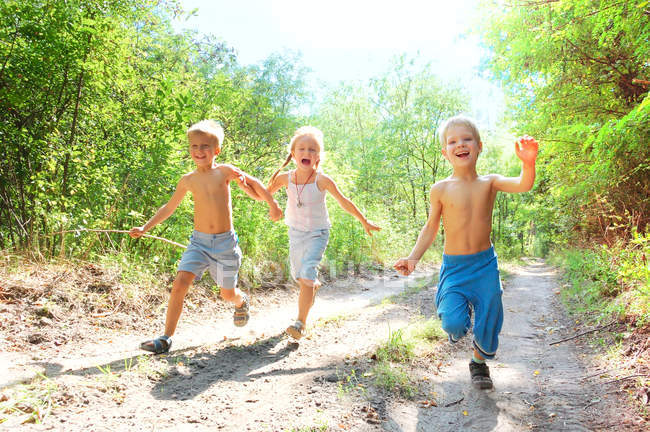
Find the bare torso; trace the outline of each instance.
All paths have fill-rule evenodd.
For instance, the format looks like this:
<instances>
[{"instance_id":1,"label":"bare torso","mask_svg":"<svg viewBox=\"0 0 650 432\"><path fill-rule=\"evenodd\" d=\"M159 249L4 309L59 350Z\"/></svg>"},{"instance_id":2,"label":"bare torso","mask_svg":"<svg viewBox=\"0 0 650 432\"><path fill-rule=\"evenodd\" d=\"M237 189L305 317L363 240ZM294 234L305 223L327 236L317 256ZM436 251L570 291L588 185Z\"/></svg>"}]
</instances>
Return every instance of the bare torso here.
<instances>
[{"instance_id":1,"label":"bare torso","mask_svg":"<svg viewBox=\"0 0 650 432\"><path fill-rule=\"evenodd\" d=\"M490 237L492 222L492 215L496 192L492 187L494 176L488 175L469 179L451 177L439 183L440 189L439 199L441 204L441 214L445 236L444 253L451 255L473 254L488 249L491 245Z\"/></svg>"},{"instance_id":2,"label":"bare torso","mask_svg":"<svg viewBox=\"0 0 650 432\"><path fill-rule=\"evenodd\" d=\"M216 234L226 232L232 229L231 204L231 199L229 181L224 169L219 165L207 171L201 171L197 170L185 176L187 188L192 194L194 202L194 229L201 232L212 234Z\"/></svg>"}]
</instances>

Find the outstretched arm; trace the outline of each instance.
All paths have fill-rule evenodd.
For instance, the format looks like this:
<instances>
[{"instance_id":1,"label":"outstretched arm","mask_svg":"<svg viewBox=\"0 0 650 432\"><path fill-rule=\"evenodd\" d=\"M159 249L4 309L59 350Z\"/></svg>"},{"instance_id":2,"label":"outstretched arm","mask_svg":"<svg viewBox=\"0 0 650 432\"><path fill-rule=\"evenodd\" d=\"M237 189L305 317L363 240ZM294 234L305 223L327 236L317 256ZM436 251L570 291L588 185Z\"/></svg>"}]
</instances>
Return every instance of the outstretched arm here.
<instances>
[{"instance_id":1,"label":"outstretched arm","mask_svg":"<svg viewBox=\"0 0 650 432\"><path fill-rule=\"evenodd\" d=\"M526 192L533 188L535 177L535 163L538 152L538 142L532 137L526 135L515 141L515 151L517 156L521 159L523 164L521 173L519 177L506 177L497 175L493 184L494 188L498 191L513 193Z\"/></svg>"},{"instance_id":2,"label":"outstretched arm","mask_svg":"<svg viewBox=\"0 0 650 432\"><path fill-rule=\"evenodd\" d=\"M187 184L187 179L184 175L179 182L175 191L168 202L160 208L150 220L144 225L139 227L135 227L130 230L129 235L134 238L138 238L148 231L156 225L162 222L172 215L188 191Z\"/></svg>"},{"instance_id":3,"label":"outstretched arm","mask_svg":"<svg viewBox=\"0 0 650 432\"><path fill-rule=\"evenodd\" d=\"M333 180L329 177L325 175L321 175L323 182L324 189L331 193L332 195L344 210L358 219L363 226L367 234L372 236L372 231L378 231L382 228L367 220L354 203L342 194Z\"/></svg>"},{"instance_id":4,"label":"outstretched arm","mask_svg":"<svg viewBox=\"0 0 650 432\"><path fill-rule=\"evenodd\" d=\"M442 206L440 200L440 191L435 185L431 188L430 195L430 206L429 217L420 232L416 243L408 257L399 259L394 265L394 268L403 275L406 276L413 272L417 264L425 252L430 247L438 232L441 216Z\"/></svg>"}]
</instances>

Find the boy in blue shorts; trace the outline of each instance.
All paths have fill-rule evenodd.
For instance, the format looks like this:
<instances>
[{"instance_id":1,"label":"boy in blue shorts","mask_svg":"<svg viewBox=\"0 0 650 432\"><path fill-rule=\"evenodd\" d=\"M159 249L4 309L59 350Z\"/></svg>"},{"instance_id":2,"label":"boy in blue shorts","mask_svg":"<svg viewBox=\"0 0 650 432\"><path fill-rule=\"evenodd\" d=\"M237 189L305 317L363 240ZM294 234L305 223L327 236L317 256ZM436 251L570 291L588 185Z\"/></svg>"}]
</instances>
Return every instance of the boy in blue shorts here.
<instances>
[{"instance_id":1,"label":"boy in blue shorts","mask_svg":"<svg viewBox=\"0 0 650 432\"><path fill-rule=\"evenodd\" d=\"M493 207L497 192L516 193L530 191L535 181L535 162L539 146L535 139L525 136L515 141L515 151L523 164L521 175L517 177L506 177L496 174L478 175L476 169L477 160L483 146L476 125L472 119L462 116L456 116L445 121L440 128L439 133L443 155L452 165L453 175L435 183L430 190L430 209L429 216L409 256L396 261L394 268L403 275L409 275L435 239L442 218L445 235L444 250L436 299L437 312L442 322L442 327L453 344L468 332L471 325L471 315L474 310L473 345L474 349L469 368L473 385L480 389L489 389L493 386L485 360L494 358L498 344L498 337L503 321L502 294L496 254L490 240Z\"/></svg>"},{"instance_id":2,"label":"boy in blue shorts","mask_svg":"<svg viewBox=\"0 0 650 432\"><path fill-rule=\"evenodd\" d=\"M130 230L131 237L137 238L172 215L188 191L192 194L194 202L194 228L189 245L182 257L172 289L167 310L164 336L141 343L140 348L160 354L169 351L171 344L171 337L174 333L181 313L185 296L193 282L207 269L220 288L221 297L235 305L234 322L237 326L244 326L249 320L249 299L236 287L241 257L241 251L238 245L238 238L232 224L230 182L234 181L252 198L265 200L269 206L269 218L277 222L282 216L281 209L260 181L244 173L232 165L216 164L215 159L220 152L224 137L223 127L211 120L203 120L188 128L189 153L197 168L182 177L169 201L144 225Z\"/></svg>"}]
</instances>

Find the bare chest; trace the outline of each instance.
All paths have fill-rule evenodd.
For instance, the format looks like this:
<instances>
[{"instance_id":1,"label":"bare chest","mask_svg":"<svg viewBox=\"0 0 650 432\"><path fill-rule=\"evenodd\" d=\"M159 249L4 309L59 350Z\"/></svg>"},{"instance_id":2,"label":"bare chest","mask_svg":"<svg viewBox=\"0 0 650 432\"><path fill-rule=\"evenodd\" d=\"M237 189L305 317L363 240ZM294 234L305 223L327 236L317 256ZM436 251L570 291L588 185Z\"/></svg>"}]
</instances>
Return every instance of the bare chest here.
<instances>
[{"instance_id":1,"label":"bare chest","mask_svg":"<svg viewBox=\"0 0 650 432\"><path fill-rule=\"evenodd\" d=\"M442 215L448 222L450 219L457 220L466 220L469 218L478 218L490 216L495 195L491 188L490 182L477 181L470 183L453 184L447 187L441 198L442 206Z\"/></svg>"}]
</instances>

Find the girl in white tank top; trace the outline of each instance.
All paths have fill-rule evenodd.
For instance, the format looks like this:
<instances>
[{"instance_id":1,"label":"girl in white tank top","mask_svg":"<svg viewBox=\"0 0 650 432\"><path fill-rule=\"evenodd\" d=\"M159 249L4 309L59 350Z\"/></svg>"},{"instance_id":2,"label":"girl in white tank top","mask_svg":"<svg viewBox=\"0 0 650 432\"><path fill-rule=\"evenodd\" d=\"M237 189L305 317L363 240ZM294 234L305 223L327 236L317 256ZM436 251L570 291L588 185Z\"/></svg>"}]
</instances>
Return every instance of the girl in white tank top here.
<instances>
[{"instance_id":1,"label":"girl in white tank top","mask_svg":"<svg viewBox=\"0 0 650 432\"><path fill-rule=\"evenodd\" d=\"M314 302L315 294L321 284L317 278L317 268L321 260L329 238L330 222L325 200L326 193L330 192L342 208L360 221L368 235L381 229L365 218L353 202L343 195L331 178L318 169L323 148L323 133L313 126L303 126L296 131L290 142L290 152L282 166L272 175L268 189L272 195L283 187L287 188L287 207L285 211L285 222L289 227L289 237L291 272L293 278L298 282L300 289L297 320L286 329L287 333L297 340L303 335L308 314ZM297 169L284 173L279 173L293 159Z\"/></svg>"}]
</instances>

